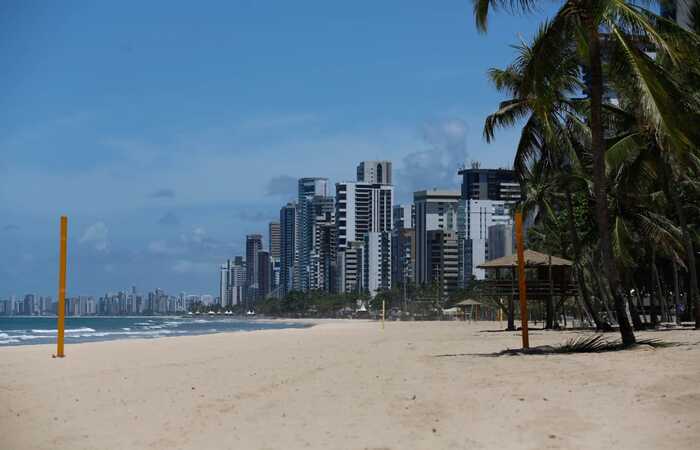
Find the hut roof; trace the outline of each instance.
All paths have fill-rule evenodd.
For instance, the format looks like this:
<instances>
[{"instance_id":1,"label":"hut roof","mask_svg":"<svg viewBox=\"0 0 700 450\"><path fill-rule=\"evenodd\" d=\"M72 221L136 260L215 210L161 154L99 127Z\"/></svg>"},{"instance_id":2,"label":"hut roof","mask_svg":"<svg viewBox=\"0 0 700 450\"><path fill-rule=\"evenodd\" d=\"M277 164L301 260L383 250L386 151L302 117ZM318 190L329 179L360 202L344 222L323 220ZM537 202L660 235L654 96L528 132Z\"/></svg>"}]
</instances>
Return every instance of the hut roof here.
<instances>
[{"instance_id":1,"label":"hut roof","mask_svg":"<svg viewBox=\"0 0 700 450\"><path fill-rule=\"evenodd\" d=\"M483 269L508 268L512 268L517 267L518 261L517 254L513 254L483 263L476 267ZM548 266L550 255L545 254L531 250L524 250L525 262L525 267L535 267ZM551 265L554 267L564 267L573 265L572 261L561 258L555 256L551 256Z\"/></svg>"},{"instance_id":2,"label":"hut roof","mask_svg":"<svg viewBox=\"0 0 700 450\"><path fill-rule=\"evenodd\" d=\"M472 299L466 299L455 304L454 306L462 306L477 305L481 305L483 304L479 302Z\"/></svg>"}]
</instances>

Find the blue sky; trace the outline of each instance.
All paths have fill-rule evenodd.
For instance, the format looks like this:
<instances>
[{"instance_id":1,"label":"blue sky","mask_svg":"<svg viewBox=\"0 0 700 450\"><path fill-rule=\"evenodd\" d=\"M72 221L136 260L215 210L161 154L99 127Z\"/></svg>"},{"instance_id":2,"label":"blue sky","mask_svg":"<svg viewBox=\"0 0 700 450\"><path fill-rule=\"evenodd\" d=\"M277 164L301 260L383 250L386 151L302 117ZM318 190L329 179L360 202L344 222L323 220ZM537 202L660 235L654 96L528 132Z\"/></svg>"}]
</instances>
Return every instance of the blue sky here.
<instances>
[{"instance_id":1,"label":"blue sky","mask_svg":"<svg viewBox=\"0 0 700 450\"><path fill-rule=\"evenodd\" d=\"M500 12L492 17L488 35L476 33L470 1L445 0L438 2L385 0L344 2L315 1L145 2L58 2L4 1L0 7L0 56L5 63L0 74L0 267L0 298L29 292L56 295L58 216L70 216L68 295L97 294L136 286L141 292L159 287L171 292L216 293L218 262L241 253L246 233L266 231L268 221L277 218L280 205L294 198L294 179L303 176L327 176L334 182L352 178L360 159L392 159L398 200L408 201L413 190L433 187L456 188L458 166L474 159L487 166L509 166L518 132L504 131L488 146L480 136L484 118L501 99L484 76L489 67L503 67L513 58L512 44L531 35L543 15L515 17Z\"/></svg>"}]
</instances>

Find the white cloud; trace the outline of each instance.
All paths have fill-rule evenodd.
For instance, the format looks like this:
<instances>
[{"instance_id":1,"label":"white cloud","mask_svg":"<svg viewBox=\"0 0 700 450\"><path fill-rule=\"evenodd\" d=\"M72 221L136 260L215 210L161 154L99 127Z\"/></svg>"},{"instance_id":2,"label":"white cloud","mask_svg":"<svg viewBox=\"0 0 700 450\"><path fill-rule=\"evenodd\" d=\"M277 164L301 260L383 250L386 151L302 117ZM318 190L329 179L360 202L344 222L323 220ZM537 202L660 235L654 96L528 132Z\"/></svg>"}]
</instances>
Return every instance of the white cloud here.
<instances>
[{"instance_id":1,"label":"white cloud","mask_svg":"<svg viewBox=\"0 0 700 450\"><path fill-rule=\"evenodd\" d=\"M83 234L79 242L82 244L88 244L94 247L98 252L107 252L109 249L108 235L109 231L106 225L102 222L96 222L88 227Z\"/></svg>"}]
</instances>

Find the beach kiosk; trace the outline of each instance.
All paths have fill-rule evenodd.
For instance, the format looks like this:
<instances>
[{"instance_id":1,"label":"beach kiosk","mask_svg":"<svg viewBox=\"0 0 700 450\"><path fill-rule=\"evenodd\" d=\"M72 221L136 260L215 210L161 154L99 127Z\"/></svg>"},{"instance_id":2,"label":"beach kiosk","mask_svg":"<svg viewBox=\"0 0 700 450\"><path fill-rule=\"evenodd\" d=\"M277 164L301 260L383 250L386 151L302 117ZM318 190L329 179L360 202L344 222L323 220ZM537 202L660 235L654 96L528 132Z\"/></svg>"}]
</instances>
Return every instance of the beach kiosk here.
<instances>
[{"instance_id":1,"label":"beach kiosk","mask_svg":"<svg viewBox=\"0 0 700 450\"><path fill-rule=\"evenodd\" d=\"M542 301L545 305L546 313L545 328L553 328L555 311L554 303L555 298L562 299L577 296L577 288L572 278L572 261L532 250L524 250L526 288L528 303L534 301ZM518 298L518 281L517 274L518 260L516 254L488 261L478 266L486 271L486 290L490 296L507 300L508 330L515 330L514 308Z\"/></svg>"},{"instance_id":2,"label":"beach kiosk","mask_svg":"<svg viewBox=\"0 0 700 450\"><path fill-rule=\"evenodd\" d=\"M459 302L455 304L455 307L459 309L461 313L462 320L480 320L483 306L485 305L475 300L471 299L467 299Z\"/></svg>"}]
</instances>

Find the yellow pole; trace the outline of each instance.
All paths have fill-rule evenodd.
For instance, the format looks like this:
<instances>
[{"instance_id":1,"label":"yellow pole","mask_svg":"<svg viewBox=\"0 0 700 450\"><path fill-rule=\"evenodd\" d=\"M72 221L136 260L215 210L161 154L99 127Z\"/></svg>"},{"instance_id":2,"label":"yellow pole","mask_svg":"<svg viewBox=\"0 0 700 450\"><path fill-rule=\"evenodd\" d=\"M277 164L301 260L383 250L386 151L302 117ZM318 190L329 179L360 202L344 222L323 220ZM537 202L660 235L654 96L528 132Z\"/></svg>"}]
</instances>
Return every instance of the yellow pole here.
<instances>
[{"instance_id":1,"label":"yellow pole","mask_svg":"<svg viewBox=\"0 0 700 450\"><path fill-rule=\"evenodd\" d=\"M528 321L527 301L526 294L525 265L523 234L522 212L516 212L515 217L518 266L518 276L519 292L522 334L523 348L529 348Z\"/></svg>"},{"instance_id":2,"label":"yellow pole","mask_svg":"<svg viewBox=\"0 0 700 450\"><path fill-rule=\"evenodd\" d=\"M382 329L384 329L385 313L385 299L383 299L382 302Z\"/></svg>"},{"instance_id":3,"label":"yellow pole","mask_svg":"<svg viewBox=\"0 0 700 450\"><path fill-rule=\"evenodd\" d=\"M57 357L64 357L64 341L65 319L65 304L66 282L66 264L67 242L67 217L63 215L60 219L60 245L59 268L59 282L58 305L58 309L57 313L58 317L57 332Z\"/></svg>"}]
</instances>

